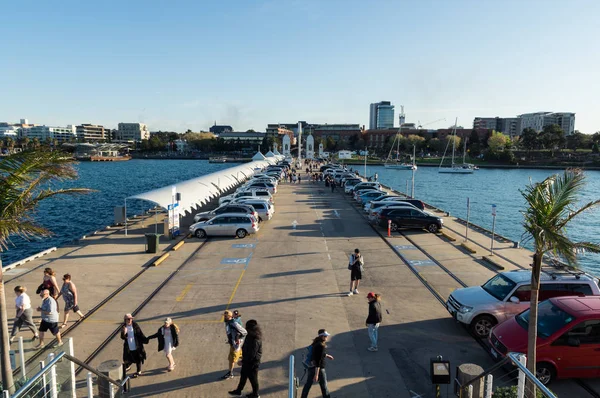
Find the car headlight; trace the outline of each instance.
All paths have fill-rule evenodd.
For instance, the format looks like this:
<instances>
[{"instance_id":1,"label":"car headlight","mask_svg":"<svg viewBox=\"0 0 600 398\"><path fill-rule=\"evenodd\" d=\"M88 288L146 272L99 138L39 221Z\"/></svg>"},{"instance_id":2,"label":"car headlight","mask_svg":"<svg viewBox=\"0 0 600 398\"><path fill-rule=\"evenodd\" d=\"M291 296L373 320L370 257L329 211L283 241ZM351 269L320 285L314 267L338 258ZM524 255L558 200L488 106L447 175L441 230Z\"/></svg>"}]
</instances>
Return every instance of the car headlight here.
<instances>
[{"instance_id":1,"label":"car headlight","mask_svg":"<svg viewBox=\"0 0 600 398\"><path fill-rule=\"evenodd\" d=\"M463 314L465 314L471 312L473 309L473 307L463 305L463 306L460 307L458 311Z\"/></svg>"}]
</instances>

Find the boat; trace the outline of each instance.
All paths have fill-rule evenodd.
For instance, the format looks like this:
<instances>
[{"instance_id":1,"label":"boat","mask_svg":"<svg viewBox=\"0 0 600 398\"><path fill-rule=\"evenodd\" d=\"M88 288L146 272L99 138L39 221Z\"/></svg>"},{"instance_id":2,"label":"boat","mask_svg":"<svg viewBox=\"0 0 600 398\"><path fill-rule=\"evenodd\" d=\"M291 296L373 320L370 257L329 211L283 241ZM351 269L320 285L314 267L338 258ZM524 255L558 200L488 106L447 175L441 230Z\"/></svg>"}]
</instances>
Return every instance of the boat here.
<instances>
[{"instance_id":1,"label":"boat","mask_svg":"<svg viewBox=\"0 0 600 398\"><path fill-rule=\"evenodd\" d=\"M414 150L413 153L413 163L402 162L399 157L399 153L400 133L398 132L395 137L391 148L387 158L383 166L388 169L405 170L415 170L418 168L414 162ZM392 159L392 152L394 149L394 144L396 144L396 159Z\"/></svg>"},{"instance_id":2,"label":"boat","mask_svg":"<svg viewBox=\"0 0 600 398\"><path fill-rule=\"evenodd\" d=\"M465 162L466 152L466 140L464 141L463 158L463 163L459 164L455 163L455 147L456 139L455 141L457 125L457 121L456 119L452 135L452 153L451 164L448 168L443 166L447 150L450 143L450 140L449 140L443 155L438 171L440 173L465 174L471 174L478 168L474 165Z\"/></svg>"},{"instance_id":3,"label":"boat","mask_svg":"<svg viewBox=\"0 0 600 398\"><path fill-rule=\"evenodd\" d=\"M227 158L225 157L209 157L209 163L225 163L227 162Z\"/></svg>"}]
</instances>

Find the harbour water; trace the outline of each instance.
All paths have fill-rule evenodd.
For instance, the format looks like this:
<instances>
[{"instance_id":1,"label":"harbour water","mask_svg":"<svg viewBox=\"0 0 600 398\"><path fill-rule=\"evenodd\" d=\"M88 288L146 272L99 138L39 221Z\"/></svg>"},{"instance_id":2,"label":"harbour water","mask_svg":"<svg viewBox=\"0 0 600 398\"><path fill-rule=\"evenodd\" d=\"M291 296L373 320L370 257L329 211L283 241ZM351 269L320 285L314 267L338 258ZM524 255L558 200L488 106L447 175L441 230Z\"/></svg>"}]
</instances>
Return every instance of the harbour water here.
<instances>
[{"instance_id":1,"label":"harbour water","mask_svg":"<svg viewBox=\"0 0 600 398\"><path fill-rule=\"evenodd\" d=\"M40 206L36 216L44 226L54 232L54 236L28 242L13 237L14 245L1 255L5 265L53 246L61 246L112 223L114 206L122 206L126 197L233 166L226 163L210 163L205 160L132 160L127 162L102 163L86 162L78 164L79 179L63 185L90 188L98 191L87 195L51 199ZM481 169L470 175L439 174L436 167L420 167L415 173L415 197L464 219L467 217L467 197L471 206L470 218L471 222L491 230L492 226L491 205L497 204L496 232L515 241L523 240L522 216L520 212L524 207L524 201L519 191L531 181L540 181L551 174L560 173L561 170L504 169ZM392 170L379 166L368 166L367 175L378 173L379 181L402 192L410 191L412 172L408 170ZM568 232L574 239L595 241L600 223L600 209L587 214L574 222ZM581 201L586 202L600 197L600 171L586 171L587 181ZM581 257L580 265L585 269L600 276L600 255L587 254ZM128 215L139 214L152 205L139 201L128 201ZM353 167L363 174L363 168L358 165ZM531 243L523 242L526 247Z\"/></svg>"}]
</instances>

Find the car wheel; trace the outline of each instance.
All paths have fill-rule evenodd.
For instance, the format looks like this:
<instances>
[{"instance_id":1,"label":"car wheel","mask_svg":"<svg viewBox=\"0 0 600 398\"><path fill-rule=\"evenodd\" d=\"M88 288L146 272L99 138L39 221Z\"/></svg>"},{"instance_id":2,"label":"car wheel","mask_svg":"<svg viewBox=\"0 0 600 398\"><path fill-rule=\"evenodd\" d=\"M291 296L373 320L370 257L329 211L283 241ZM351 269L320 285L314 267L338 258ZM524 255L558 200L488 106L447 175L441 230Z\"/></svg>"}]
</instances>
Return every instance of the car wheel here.
<instances>
[{"instance_id":1,"label":"car wheel","mask_svg":"<svg viewBox=\"0 0 600 398\"><path fill-rule=\"evenodd\" d=\"M204 230L200 229L199 229L195 231L195 236L198 238L205 238L206 236L206 232Z\"/></svg>"},{"instance_id":2,"label":"car wheel","mask_svg":"<svg viewBox=\"0 0 600 398\"><path fill-rule=\"evenodd\" d=\"M475 318L471 323L471 330L475 335L477 337L483 339L488 337L492 327L496 325L497 321L492 317L488 315L482 315Z\"/></svg>"},{"instance_id":3,"label":"car wheel","mask_svg":"<svg viewBox=\"0 0 600 398\"><path fill-rule=\"evenodd\" d=\"M390 225L390 230L394 232L398 231L399 227L399 225L397 223L393 222Z\"/></svg>"},{"instance_id":4,"label":"car wheel","mask_svg":"<svg viewBox=\"0 0 600 398\"><path fill-rule=\"evenodd\" d=\"M242 238L246 237L247 233L247 231L243 229L239 229L236 231L236 235L238 238Z\"/></svg>"},{"instance_id":5,"label":"car wheel","mask_svg":"<svg viewBox=\"0 0 600 398\"><path fill-rule=\"evenodd\" d=\"M427 230L432 233L434 233L438 232L439 228L437 224L433 223L429 225L428 224Z\"/></svg>"},{"instance_id":6,"label":"car wheel","mask_svg":"<svg viewBox=\"0 0 600 398\"><path fill-rule=\"evenodd\" d=\"M548 363L543 362L536 364L536 377L541 383L545 385L549 385L556 377L556 372L555 367Z\"/></svg>"}]
</instances>

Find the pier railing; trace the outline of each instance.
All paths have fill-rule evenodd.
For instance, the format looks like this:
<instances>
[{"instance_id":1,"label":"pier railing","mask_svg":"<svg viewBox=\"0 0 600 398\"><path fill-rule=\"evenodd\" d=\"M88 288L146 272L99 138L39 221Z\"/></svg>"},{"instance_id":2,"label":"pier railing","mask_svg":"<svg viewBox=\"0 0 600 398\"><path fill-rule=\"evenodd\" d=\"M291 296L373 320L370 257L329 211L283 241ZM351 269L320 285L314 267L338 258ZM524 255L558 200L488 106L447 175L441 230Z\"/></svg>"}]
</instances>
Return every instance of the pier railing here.
<instances>
[{"instance_id":1,"label":"pier railing","mask_svg":"<svg viewBox=\"0 0 600 398\"><path fill-rule=\"evenodd\" d=\"M295 359L294 355L290 355L289 360L289 370L288 393L288 398L297 398L297 392L299 384L299 380L296 376L295 369Z\"/></svg>"}]
</instances>

